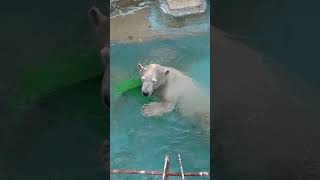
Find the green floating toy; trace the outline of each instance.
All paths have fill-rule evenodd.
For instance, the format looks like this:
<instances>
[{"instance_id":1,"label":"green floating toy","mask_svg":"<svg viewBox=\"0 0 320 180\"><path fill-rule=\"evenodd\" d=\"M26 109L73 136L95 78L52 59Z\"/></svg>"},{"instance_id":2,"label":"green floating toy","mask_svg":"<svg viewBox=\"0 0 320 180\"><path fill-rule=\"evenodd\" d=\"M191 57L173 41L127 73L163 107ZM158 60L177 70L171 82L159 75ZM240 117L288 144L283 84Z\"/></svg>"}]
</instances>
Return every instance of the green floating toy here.
<instances>
[{"instance_id":1,"label":"green floating toy","mask_svg":"<svg viewBox=\"0 0 320 180\"><path fill-rule=\"evenodd\" d=\"M142 83L141 79L139 78L132 78L134 79L129 79L122 82L118 84L118 86L116 88L116 95L121 95L133 89L135 89L139 87L141 87Z\"/></svg>"}]
</instances>

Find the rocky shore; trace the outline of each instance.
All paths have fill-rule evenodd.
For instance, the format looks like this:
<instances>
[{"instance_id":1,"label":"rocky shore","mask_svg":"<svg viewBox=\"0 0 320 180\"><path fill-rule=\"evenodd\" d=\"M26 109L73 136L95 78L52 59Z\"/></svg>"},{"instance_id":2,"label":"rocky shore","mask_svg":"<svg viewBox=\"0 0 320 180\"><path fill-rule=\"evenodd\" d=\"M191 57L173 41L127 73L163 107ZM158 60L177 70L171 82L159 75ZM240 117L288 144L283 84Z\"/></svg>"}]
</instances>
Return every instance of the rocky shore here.
<instances>
[{"instance_id":1,"label":"rocky shore","mask_svg":"<svg viewBox=\"0 0 320 180\"><path fill-rule=\"evenodd\" d=\"M110 17L127 13L135 9L140 8L146 7L150 2L148 2L145 0L111 0L110 3Z\"/></svg>"}]
</instances>

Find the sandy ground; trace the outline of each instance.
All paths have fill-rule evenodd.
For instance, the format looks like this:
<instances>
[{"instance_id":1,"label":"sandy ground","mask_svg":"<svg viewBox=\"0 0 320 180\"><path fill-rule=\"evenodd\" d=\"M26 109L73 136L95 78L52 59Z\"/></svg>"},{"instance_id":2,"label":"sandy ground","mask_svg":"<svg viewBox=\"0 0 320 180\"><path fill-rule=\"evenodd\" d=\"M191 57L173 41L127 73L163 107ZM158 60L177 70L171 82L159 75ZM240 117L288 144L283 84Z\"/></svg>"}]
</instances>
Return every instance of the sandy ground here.
<instances>
[{"instance_id":1,"label":"sandy ground","mask_svg":"<svg viewBox=\"0 0 320 180\"><path fill-rule=\"evenodd\" d=\"M139 11L138 11L134 14L132 14L124 16L118 16L111 19L110 30L111 30L110 35L111 42L141 42L157 37L161 36L161 35L151 30L151 25L148 19L150 12L150 8L146 8Z\"/></svg>"}]
</instances>

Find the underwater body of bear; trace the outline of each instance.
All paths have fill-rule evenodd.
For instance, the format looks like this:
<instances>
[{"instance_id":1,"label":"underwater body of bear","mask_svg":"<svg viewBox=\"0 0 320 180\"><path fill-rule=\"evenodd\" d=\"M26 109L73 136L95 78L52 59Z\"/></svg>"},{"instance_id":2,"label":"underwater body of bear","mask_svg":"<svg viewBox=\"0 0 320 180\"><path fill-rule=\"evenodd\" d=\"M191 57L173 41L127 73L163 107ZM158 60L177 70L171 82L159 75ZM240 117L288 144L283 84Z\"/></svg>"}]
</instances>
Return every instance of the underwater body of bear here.
<instances>
[{"instance_id":1,"label":"underwater body of bear","mask_svg":"<svg viewBox=\"0 0 320 180\"><path fill-rule=\"evenodd\" d=\"M144 116L149 117L156 116L160 116L173 110L177 109L183 116L195 118L201 120L203 125L206 127L210 126L209 120L210 112L210 96L205 93L196 82L195 82L189 77L174 68L170 67L165 67L158 64L151 64L145 67L138 63L137 67L141 77L142 83L142 94L145 96L154 96L160 99L160 102L153 102L146 104L142 107L142 112Z\"/></svg>"}]
</instances>

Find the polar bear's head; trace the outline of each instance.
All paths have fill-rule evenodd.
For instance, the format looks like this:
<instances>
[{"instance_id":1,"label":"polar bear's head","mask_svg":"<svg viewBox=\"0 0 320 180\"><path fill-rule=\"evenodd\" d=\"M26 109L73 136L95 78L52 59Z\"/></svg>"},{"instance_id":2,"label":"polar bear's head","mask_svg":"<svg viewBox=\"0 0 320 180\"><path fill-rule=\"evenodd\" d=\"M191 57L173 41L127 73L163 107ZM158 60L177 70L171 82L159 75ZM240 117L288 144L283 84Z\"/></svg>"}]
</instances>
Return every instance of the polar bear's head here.
<instances>
[{"instance_id":1,"label":"polar bear's head","mask_svg":"<svg viewBox=\"0 0 320 180\"><path fill-rule=\"evenodd\" d=\"M151 96L156 89L165 84L167 77L168 73L169 75L169 70L157 64L151 64L145 67L144 67L140 64L138 64L137 67L141 77L142 83L142 89L141 89L144 96Z\"/></svg>"}]
</instances>

